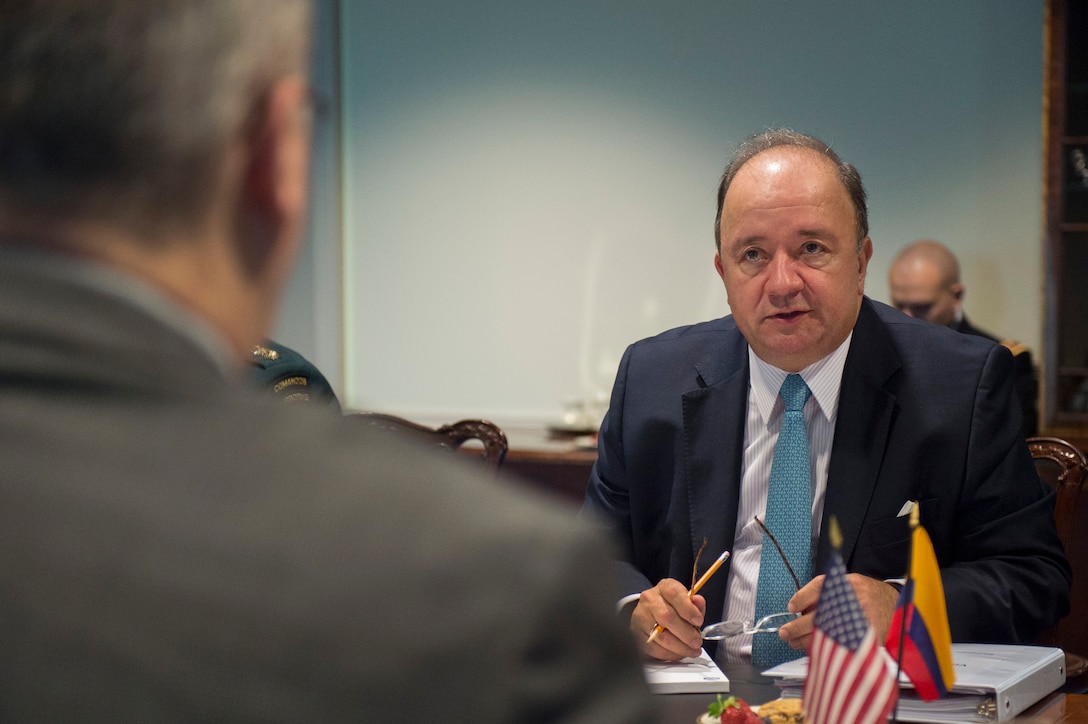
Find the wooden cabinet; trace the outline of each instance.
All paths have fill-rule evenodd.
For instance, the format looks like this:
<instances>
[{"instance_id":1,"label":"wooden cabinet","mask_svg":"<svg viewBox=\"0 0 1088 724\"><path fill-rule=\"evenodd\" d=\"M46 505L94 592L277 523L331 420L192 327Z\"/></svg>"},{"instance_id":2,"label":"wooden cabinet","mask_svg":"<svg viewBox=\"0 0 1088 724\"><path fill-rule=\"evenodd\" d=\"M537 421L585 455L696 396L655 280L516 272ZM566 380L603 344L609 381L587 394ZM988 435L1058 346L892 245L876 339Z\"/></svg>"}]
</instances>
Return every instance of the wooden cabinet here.
<instances>
[{"instance_id":1,"label":"wooden cabinet","mask_svg":"<svg viewBox=\"0 0 1088 724\"><path fill-rule=\"evenodd\" d=\"M1044 433L1063 436L1085 447L1088 442L1088 3L1083 0L1047 0L1046 82L1044 112L1045 197L1044 392Z\"/></svg>"}]
</instances>

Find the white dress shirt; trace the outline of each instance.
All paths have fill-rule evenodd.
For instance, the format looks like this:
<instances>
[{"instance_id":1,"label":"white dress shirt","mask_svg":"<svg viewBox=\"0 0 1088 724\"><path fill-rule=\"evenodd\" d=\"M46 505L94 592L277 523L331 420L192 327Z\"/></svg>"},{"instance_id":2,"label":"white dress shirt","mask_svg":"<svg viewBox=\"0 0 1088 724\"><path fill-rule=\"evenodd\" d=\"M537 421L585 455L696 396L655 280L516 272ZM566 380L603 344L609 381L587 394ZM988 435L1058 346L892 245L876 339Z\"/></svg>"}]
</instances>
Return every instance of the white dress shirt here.
<instances>
[{"instance_id":1,"label":"white dress shirt","mask_svg":"<svg viewBox=\"0 0 1088 724\"><path fill-rule=\"evenodd\" d=\"M771 466L784 412L779 390L788 373L764 362L749 349L750 377L744 440L743 465L736 531L731 557L731 566L722 620L753 621L759 566L764 536L754 517L765 519ZM816 550L823 510L829 464L844 366L852 336L852 332L834 352L799 372L812 393L803 410L809 441L812 487L812 552ZM750 661L752 636L737 636L720 641L717 657L719 661ZM707 623L714 622L708 611Z\"/></svg>"}]
</instances>

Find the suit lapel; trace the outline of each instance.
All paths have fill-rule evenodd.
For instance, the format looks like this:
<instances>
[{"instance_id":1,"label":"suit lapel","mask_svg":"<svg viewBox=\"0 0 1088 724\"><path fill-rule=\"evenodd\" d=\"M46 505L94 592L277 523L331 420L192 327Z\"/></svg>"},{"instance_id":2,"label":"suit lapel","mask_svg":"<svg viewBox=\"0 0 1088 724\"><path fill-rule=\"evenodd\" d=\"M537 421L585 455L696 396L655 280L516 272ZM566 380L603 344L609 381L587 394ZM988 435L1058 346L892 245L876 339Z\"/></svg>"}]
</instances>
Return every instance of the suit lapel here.
<instances>
[{"instance_id":1,"label":"suit lapel","mask_svg":"<svg viewBox=\"0 0 1088 724\"><path fill-rule=\"evenodd\" d=\"M685 499L678 502L687 510L691 533L690 552L685 559L682 551L675 551L673 570L677 573L685 563L689 568L705 537L708 543L700 561L700 572L723 551L732 548L739 500L745 413L748 387L747 344L734 328L728 334L726 348L696 365L700 387L683 395L683 423L684 465L681 492ZM701 592L707 600L708 611L720 612L724 604L728 567L708 582Z\"/></svg>"},{"instance_id":2,"label":"suit lapel","mask_svg":"<svg viewBox=\"0 0 1088 724\"><path fill-rule=\"evenodd\" d=\"M820 540L816 558L816 571L824 569L829 547L827 538L829 515L837 516L843 535L842 552L848 566L858 542L864 520L874 492L887 444L896 398L885 388L886 382L900 367L899 359L884 328L867 298L863 303L854 331L843 374L833 446L829 464L828 478Z\"/></svg>"},{"instance_id":3,"label":"suit lapel","mask_svg":"<svg viewBox=\"0 0 1088 724\"><path fill-rule=\"evenodd\" d=\"M736 529L749 378L747 344L735 328L726 331L726 343L695 365L699 387L683 395L683 478L673 502L686 509L691 537L687 548L674 551L670 569L677 578L685 581L704 536L708 539L700 568L704 569L721 551L732 547ZM816 564L819 571L824 567L828 551L828 517L836 514L843 533L843 556L849 562L856 547L882 464L895 407L895 396L886 389L886 383L901 366L890 340L869 299L862 304L844 369ZM707 600L708 611L720 611L724 603L728 567L710 580L701 592Z\"/></svg>"}]
</instances>

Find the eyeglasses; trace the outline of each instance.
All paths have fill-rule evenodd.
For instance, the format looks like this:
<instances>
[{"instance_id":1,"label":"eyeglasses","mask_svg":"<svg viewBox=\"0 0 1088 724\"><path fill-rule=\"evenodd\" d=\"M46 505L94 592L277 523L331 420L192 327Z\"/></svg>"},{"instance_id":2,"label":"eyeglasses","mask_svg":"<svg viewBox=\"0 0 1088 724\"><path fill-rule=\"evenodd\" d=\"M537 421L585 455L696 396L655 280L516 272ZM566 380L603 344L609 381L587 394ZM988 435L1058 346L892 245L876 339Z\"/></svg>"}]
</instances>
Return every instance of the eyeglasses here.
<instances>
[{"instance_id":1,"label":"eyeglasses","mask_svg":"<svg viewBox=\"0 0 1088 724\"><path fill-rule=\"evenodd\" d=\"M701 633L704 640L719 640L735 636L777 632L784 625L798 618L802 614L785 612L767 615L760 619L753 625L748 621L725 621L709 625L703 628Z\"/></svg>"},{"instance_id":2,"label":"eyeglasses","mask_svg":"<svg viewBox=\"0 0 1088 724\"><path fill-rule=\"evenodd\" d=\"M754 626L748 621L730 620L709 625L703 628L701 633L704 640L719 640L735 636L777 632L783 626L799 617L800 613L783 612L767 615L757 621ZM793 580L799 591L801 585L781 546L775 537L757 515L754 520L774 545L786 568Z\"/></svg>"}]
</instances>

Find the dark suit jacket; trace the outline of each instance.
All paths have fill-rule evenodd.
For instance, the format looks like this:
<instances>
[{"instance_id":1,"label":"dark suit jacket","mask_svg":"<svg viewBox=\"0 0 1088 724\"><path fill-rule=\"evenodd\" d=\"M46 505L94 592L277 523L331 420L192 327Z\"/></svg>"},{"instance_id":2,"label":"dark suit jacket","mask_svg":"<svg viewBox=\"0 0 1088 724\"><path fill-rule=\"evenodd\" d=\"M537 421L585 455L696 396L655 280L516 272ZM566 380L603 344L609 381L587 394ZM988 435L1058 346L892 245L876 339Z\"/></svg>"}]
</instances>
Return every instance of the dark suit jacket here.
<instances>
[{"instance_id":1,"label":"dark suit jacket","mask_svg":"<svg viewBox=\"0 0 1088 724\"><path fill-rule=\"evenodd\" d=\"M1036 436L1038 429L1038 380L1030 350L1019 344L1014 344L1015 350L1013 356L1016 395L1020 403L1023 416L1023 428L1025 437ZM998 343L1002 343L1001 339L971 324L965 315L952 328L959 332L984 337Z\"/></svg>"},{"instance_id":2,"label":"dark suit jacket","mask_svg":"<svg viewBox=\"0 0 1088 724\"><path fill-rule=\"evenodd\" d=\"M0 253L0 687L0 722L391 722L431 718L454 722L651 721L653 712L633 643L613 613L617 594L606 539L547 502L498 483L455 455L411 447L379 430L347 425L323 407L284 404L231 382L191 338L123 299L14 265Z\"/></svg>"},{"instance_id":3,"label":"dark suit jacket","mask_svg":"<svg viewBox=\"0 0 1088 724\"><path fill-rule=\"evenodd\" d=\"M843 554L849 570L879 578L902 577L906 571L909 539L908 517L896 517L906 500L920 500L922 523L930 534L942 571L952 634L955 641L1029 642L1068 611L1070 574L1053 521L1053 495L1038 479L1020 431L1020 415L1013 402L1009 350L982 339L911 319L888 306L864 300L844 369L816 567L821 572L828 554L828 515L837 515L844 536ZM624 546L626 592L639 592L667 576L690 582L695 551L708 538L706 564L721 551L732 547L736 526L749 373L747 345L731 317L676 329L629 346L621 362L608 413L599 432L599 458L591 474L583 513L598 516ZM729 570L726 566L704 588L709 623L721 615Z\"/></svg>"}]
</instances>

